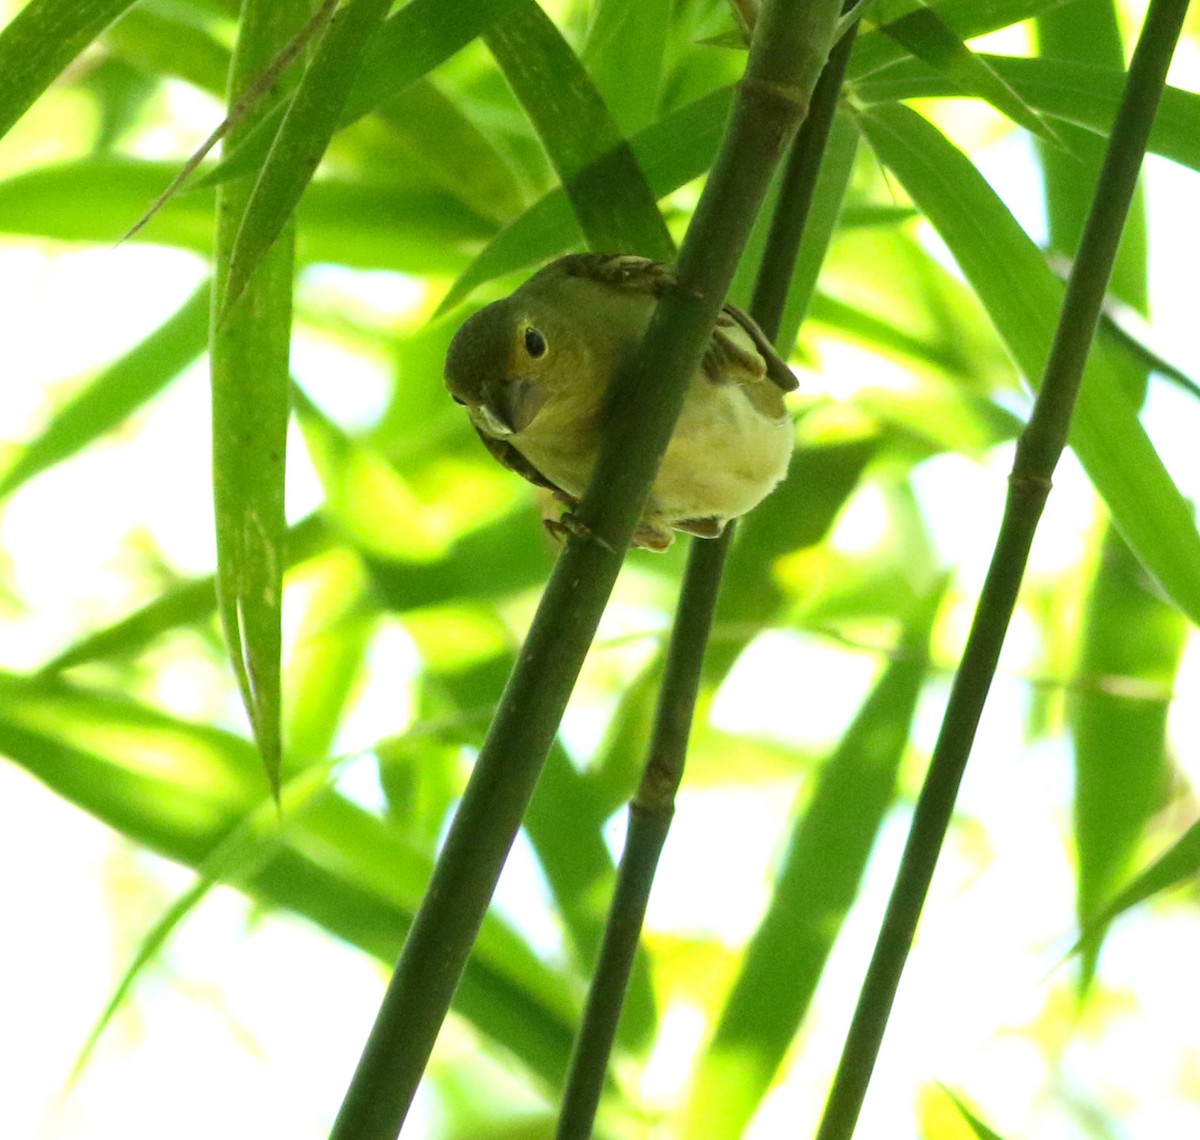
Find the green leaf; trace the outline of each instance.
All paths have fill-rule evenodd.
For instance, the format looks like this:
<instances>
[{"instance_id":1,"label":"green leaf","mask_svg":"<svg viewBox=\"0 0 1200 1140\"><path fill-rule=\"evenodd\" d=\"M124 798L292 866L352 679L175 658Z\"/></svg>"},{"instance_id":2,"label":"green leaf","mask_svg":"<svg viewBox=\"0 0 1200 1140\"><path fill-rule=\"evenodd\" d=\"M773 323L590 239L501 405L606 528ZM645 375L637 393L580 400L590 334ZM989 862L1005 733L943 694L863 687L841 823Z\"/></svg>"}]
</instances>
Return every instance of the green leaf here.
<instances>
[{"instance_id":1,"label":"green leaf","mask_svg":"<svg viewBox=\"0 0 1200 1140\"><path fill-rule=\"evenodd\" d=\"M614 119L626 136L642 129L654 120L661 87L672 5L670 0L598 0L591 7L590 22L581 55L582 61Z\"/></svg>"},{"instance_id":2,"label":"green leaf","mask_svg":"<svg viewBox=\"0 0 1200 1140\"><path fill-rule=\"evenodd\" d=\"M1126 82L1124 71L1067 61L1036 58L985 56L987 62L1030 106L1056 119L1083 127L1107 138ZM1200 94L1169 86L1164 88L1149 142L1149 150L1193 169L1200 169ZM953 84L921 62L909 61L855 84L854 91L856 98L868 103L953 96L959 93Z\"/></svg>"},{"instance_id":3,"label":"green leaf","mask_svg":"<svg viewBox=\"0 0 1200 1140\"><path fill-rule=\"evenodd\" d=\"M373 556L415 563L435 563L444 560L452 538L444 525L439 525L398 472L381 454L355 441L337 428L299 389L293 393L293 403L314 464L327 495L326 511L358 549Z\"/></svg>"},{"instance_id":4,"label":"green leaf","mask_svg":"<svg viewBox=\"0 0 1200 1140\"><path fill-rule=\"evenodd\" d=\"M196 879L170 906L140 941L134 955L85 1041L72 1068L71 1084L81 1075L100 1037L132 990L138 978L160 953L172 935L216 885L246 876L259 868L279 850L284 834L279 825L281 815L293 824L310 799L326 790L330 774L327 768L312 769L291 780L281 790L280 809L273 803L264 803L255 808L214 847L198 866Z\"/></svg>"},{"instance_id":5,"label":"green leaf","mask_svg":"<svg viewBox=\"0 0 1200 1140\"><path fill-rule=\"evenodd\" d=\"M634 136L629 144L655 198L662 198L705 172L713 161L732 102L732 88L720 88L671 113ZM462 302L476 288L492 279L540 264L562 254L582 240L580 225L572 211L566 192L560 187L550 192L494 236L453 285L439 307L439 314Z\"/></svg>"},{"instance_id":6,"label":"green leaf","mask_svg":"<svg viewBox=\"0 0 1200 1140\"><path fill-rule=\"evenodd\" d=\"M86 635L53 658L40 670L44 674L54 673L91 661L107 659L126 659L139 653L164 633L182 626L195 625L208 620L216 610L216 585L214 576L204 576L172 586L158 597L133 613L111 625ZM284 567L290 567L316 556L329 548L335 540L321 517L312 514L298 523L288 531L284 552Z\"/></svg>"},{"instance_id":7,"label":"green leaf","mask_svg":"<svg viewBox=\"0 0 1200 1140\"><path fill-rule=\"evenodd\" d=\"M1072 259L1081 239L1103 157L1103 140L1071 124L1059 124L1071 153L1055 147L1040 145L1037 152L1042 166L1051 250ZM1036 25L1040 57L1056 60L1067 60L1124 72L1125 59L1118 13L1114 2L1101 3L1067 3L1040 15ZM1127 304L1145 312L1148 300L1145 190L1139 187L1131 206L1108 290Z\"/></svg>"},{"instance_id":8,"label":"green leaf","mask_svg":"<svg viewBox=\"0 0 1200 1140\"><path fill-rule=\"evenodd\" d=\"M1038 250L969 160L927 121L905 107L876 107L862 113L862 123L872 145L943 238L1027 379L1038 384L1065 291ZM1100 344L1092 349L1069 440L1126 541L1174 601L1195 621L1200 621L1200 542L1190 510L1141 426L1118 360Z\"/></svg>"},{"instance_id":9,"label":"green leaf","mask_svg":"<svg viewBox=\"0 0 1200 1140\"><path fill-rule=\"evenodd\" d=\"M77 453L119 424L160 391L205 349L210 301L210 286L206 282L163 325L98 375L54 415L43 431L18 453L13 463L0 479L0 498L8 495L37 474Z\"/></svg>"},{"instance_id":10,"label":"green leaf","mask_svg":"<svg viewBox=\"0 0 1200 1140\"><path fill-rule=\"evenodd\" d=\"M773 564L785 554L817 545L828 532L840 510L859 483L868 462L877 452L877 440L868 438L799 449L793 458L787 479L739 525L738 538L731 551L714 618L714 629L723 634L710 645L705 662L705 678L710 684L720 680L760 629L777 617L788 597L771 575Z\"/></svg>"},{"instance_id":11,"label":"green leaf","mask_svg":"<svg viewBox=\"0 0 1200 1140\"><path fill-rule=\"evenodd\" d=\"M868 858L892 798L896 774L907 743L910 725L928 666L928 641L942 593L938 588L922 605L905 631L893 660L822 770L805 810L797 817L767 911L745 953L742 968L725 1005L712 1040L695 1074L688 1110L686 1136L740 1135L766 1092L799 1027L846 914L856 896Z\"/></svg>"},{"instance_id":12,"label":"green leaf","mask_svg":"<svg viewBox=\"0 0 1200 1140\"><path fill-rule=\"evenodd\" d=\"M1128 910L1152 897L1193 879L1200 871L1200 821L1197 821L1163 854L1134 878L1084 930L1073 952L1096 947L1111 923Z\"/></svg>"},{"instance_id":13,"label":"green leaf","mask_svg":"<svg viewBox=\"0 0 1200 1140\"><path fill-rule=\"evenodd\" d=\"M669 262L675 248L657 206L656 198L631 149L580 62L554 24L534 0L523 0L505 19L488 27L483 37L514 92L525 109L561 181L590 248L605 251L630 252Z\"/></svg>"},{"instance_id":14,"label":"green leaf","mask_svg":"<svg viewBox=\"0 0 1200 1140\"><path fill-rule=\"evenodd\" d=\"M206 92L223 96L230 63L230 50L197 24L185 18L176 18L138 6L131 9L104 33L103 43L108 50L131 65L151 75L179 78Z\"/></svg>"},{"instance_id":15,"label":"green leaf","mask_svg":"<svg viewBox=\"0 0 1200 1140\"><path fill-rule=\"evenodd\" d=\"M391 5L391 0L346 0L332 16L296 89L246 206L233 245L223 289L223 305L239 298L266 255L283 230L314 173L337 126L366 43L378 30Z\"/></svg>"},{"instance_id":16,"label":"green leaf","mask_svg":"<svg viewBox=\"0 0 1200 1140\"><path fill-rule=\"evenodd\" d=\"M1174 681L1186 639L1187 625L1178 611L1163 602L1119 536L1108 531L1086 612L1078 679L1069 696L1069 711L1075 754L1075 838L1078 855L1077 909L1084 929L1125 880L1143 840L1147 823L1163 804L1169 791L1170 765L1166 752L1166 729ZM1098 938L1084 947L1084 983L1090 979L1099 950Z\"/></svg>"},{"instance_id":17,"label":"green leaf","mask_svg":"<svg viewBox=\"0 0 1200 1140\"><path fill-rule=\"evenodd\" d=\"M155 852L203 872L227 874L249 896L304 916L389 965L396 956L431 870L431 854L414 848L396 829L331 792L311 797L307 789L321 785L329 769L315 768L287 789L298 788L305 809L280 815L264 796L253 746L234 734L181 721L126 700L121 693L89 689L55 680L18 678L0 673L0 751L62 797ZM543 965L515 932L490 915L455 999L458 1011L549 1085L561 1079L577 999L567 981Z\"/></svg>"},{"instance_id":18,"label":"green leaf","mask_svg":"<svg viewBox=\"0 0 1200 1140\"><path fill-rule=\"evenodd\" d=\"M298 209L300 260L441 276L459 273L480 242L492 235L495 227L439 188L418 190L328 179L311 184ZM172 178L176 164L98 155L35 169L0 182L0 231L72 241L116 243ZM214 190L189 190L173 196L132 240L178 246L211 257L214 234ZM88 210L78 208L81 201L88 202Z\"/></svg>"},{"instance_id":19,"label":"green leaf","mask_svg":"<svg viewBox=\"0 0 1200 1140\"><path fill-rule=\"evenodd\" d=\"M944 75L962 94L973 95L988 102L999 111L1043 140L1062 146L1061 138L1004 80L985 58L969 50L952 30L931 9L922 7L883 26L882 31Z\"/></svg>"},{"instance_id":20,"label":"green leaf","mask_svg":"<svg viewBox=\"0 0 1200 1140\"><path fill-rule=\"evenodd\" d=\"M264 259L252 283L234 298L229 292L236 238L253 192L242 180L218 188L214 312L220 315L211 336L213 483L218 561L217 580L218 611L237 680L271 788L278 795L282 758L280 734L281 698L280 670L283 552L285 531L284 491L293 279L293 236L289 229ZM230 87L233 103L294 35L306 14L301 5L280 5L267 0L248 0L243 10ZM254 114L231 125L228 137L232 146L255 126Z\"/></svg>"},{"instance_id":21,"label":"green leaf","mask_svg":"<svg viewBox=\"0 0 1200 1140\"><path fill-rule=\"evenodd\" d=\"M1041 13L1063 2L1063 0L935 0L926 6L961 40L965 41L1037 16ZM851 80L856 80L906 58L907 51L886 34L886 25L879 30L860 33L847 71ZM915 9L917 5L916 0L907 1L894 6ZM888 14L892 15L893 7L889 5Z\"/></svg>"},{"instance_id":22,"label":"green leaf","mask_svg":"<svg viewBox=\"0 0 1200 1140\"><path fill-rule=\"evenodd\" d=\"M978 1140L1005 1140L1001 1136L984 1123L958 1096L943 1086L943 1090Z\"/></svg>"},{"instance_id":23,"label":"green leaf","mask_svg":"<svg viewBox=\"0 0 1200 1140\"><path fill-rule=\"evenodd\" d=\"M378 106L425 75L480 35L489 26L508 19L524 0L458 0L451 6L441 0L410 0L388 19L368 47L343 116L343 122L350 122Z\"/></svg>"},{"instance_id":24,"label":"green leaf","mask_svg":"<svg viewBox=\"0 0 1200 1140\"><path fill-rule=\"evenodd\" d=\"M1 138L56 78L108 25L133 4L135 0L31 0L0 32L0 131Z\"/></svg>"},{"instance_id":25,"label":"green leaf","mask_svg":"<svg viewBox=\"0 0 1200 1140\"><path fill-rule=\"evenodd\" d=\"M428 562L387 561L367 555L364 560L378 599L388 608L401 612L453 602L468 597L477 602L489 602L544 585L552 564L553 553L548 547L545 532L535 512L524 506L510 515L464 536L448 549L444 558Z\"/></svg>"},{"instance_id":26,"label":"green leaf","mask_svg":"<svg viewBox=\"0 0 1200 1140\"><path fill-rule=\"evenodd\" d=\"M369 41L339 120L345 127L403 91L480 35L494 21L502 19L520 0L461 0L450 6L439 0L411 0L388 18ZM274 126L284 109L278 105L239 147L226 146L226 157L204 181L211 184L258 170L274 136Z\"/></svg>"},{"instance_id":27,"label":"green leaf","mask_svg":"<svg viewBox=\"0 0 1200 1140\"><path fill-rule=\"evenodd\" d=\"M411 154L413 162L434 182L480 216L498 221L507 220L522 209L526 200L524 192L509 162L490 138L463 111L456 100L446 94L430 80L418 80L379 108L378 115L388 124L394 138Z\"/></svg>"}]
</instances>

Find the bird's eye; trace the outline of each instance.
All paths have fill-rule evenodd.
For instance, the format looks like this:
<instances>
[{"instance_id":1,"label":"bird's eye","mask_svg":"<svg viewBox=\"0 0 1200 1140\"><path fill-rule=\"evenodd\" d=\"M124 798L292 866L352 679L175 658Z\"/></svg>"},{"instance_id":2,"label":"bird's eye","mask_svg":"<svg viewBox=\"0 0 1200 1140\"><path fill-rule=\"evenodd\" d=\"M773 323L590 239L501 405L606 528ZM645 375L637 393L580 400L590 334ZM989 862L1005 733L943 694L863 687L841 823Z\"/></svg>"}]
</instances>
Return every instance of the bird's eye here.
<instances>
[{"instance_id":1,"label":"bird's eye","mask_svg":"<svg viewBox=\"0 0 1200 1140\"><path fill-rule=\"evenodd\" d=\"M524 336L524 347L530 357L536 359L542 357L547 349L547 344L543 335L535 328L531 326L525 329Z\"/></svg>"}]
</instances>

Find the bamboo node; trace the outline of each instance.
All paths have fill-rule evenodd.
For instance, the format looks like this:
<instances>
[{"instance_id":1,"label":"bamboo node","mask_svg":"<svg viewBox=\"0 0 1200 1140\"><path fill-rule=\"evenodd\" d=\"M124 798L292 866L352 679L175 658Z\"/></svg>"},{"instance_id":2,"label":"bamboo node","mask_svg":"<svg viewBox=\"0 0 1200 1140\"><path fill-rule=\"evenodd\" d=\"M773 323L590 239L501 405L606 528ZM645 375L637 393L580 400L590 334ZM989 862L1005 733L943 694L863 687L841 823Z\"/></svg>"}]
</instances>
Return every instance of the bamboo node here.
<instances>
[{"instance_id":1,"label":"bamboo node","mask_svg":"<svg viewBox=\"0 0 1200 1140\"><path fill-rule=\"evenodd\" d=\"M800 84L782 82L746 75L740 82L740 86L747 91L766 95L774 100L806 111L810 93L806 87Z\"/></svg>"}]
</instances>

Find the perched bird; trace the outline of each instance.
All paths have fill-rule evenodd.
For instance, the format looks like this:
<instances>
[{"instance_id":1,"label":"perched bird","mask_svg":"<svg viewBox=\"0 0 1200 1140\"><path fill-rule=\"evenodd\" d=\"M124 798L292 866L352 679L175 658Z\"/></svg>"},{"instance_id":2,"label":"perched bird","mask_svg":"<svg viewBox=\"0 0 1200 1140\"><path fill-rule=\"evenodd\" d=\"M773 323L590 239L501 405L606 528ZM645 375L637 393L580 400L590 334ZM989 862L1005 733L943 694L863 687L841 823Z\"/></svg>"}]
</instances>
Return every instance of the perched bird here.
<instances>
[{"instance_id":1,"label":"perched bird","mask_svg":"<svg viewBox=\"0 0 1200 1140\"><path fill-rule=\"evenodd\" d=\"M508 297L483 308L464 323L451 342L444 372L451 397L466 407L481 440L501 463L535 484L548 488L571 508L582 497L600 449L607 389L614 375L639 346L660 295L674 283L669 268L637 256L584 253L562 257L542 269ZM704 537L718 537L727 521L752 509L785 476L795 437L782 395L798 382L752 319L728 304L721 311L699 368L691 379L682 410L632 541L639 546L665 551L677 530ZM556 535L570 526L546 523Z\"/></svg>"}]
</instances>

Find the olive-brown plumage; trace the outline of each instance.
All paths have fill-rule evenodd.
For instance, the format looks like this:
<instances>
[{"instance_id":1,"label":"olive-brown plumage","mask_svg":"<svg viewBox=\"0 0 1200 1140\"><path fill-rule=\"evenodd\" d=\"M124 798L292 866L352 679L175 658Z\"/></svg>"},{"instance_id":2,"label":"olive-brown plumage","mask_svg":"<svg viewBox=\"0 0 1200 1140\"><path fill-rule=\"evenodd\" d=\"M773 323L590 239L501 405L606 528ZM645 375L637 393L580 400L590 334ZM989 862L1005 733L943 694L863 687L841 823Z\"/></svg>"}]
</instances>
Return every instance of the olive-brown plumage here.
<instances>
[{"instance_id":1,"label":"olive-brown plumage","mask_svg":"<svg viewBox=\"0 0 1200 1140\"><path fill-rule=\"evenodd\" d=\"M445 372L449 393L466 407L481 438L497 459L533 483L552 489L571 506L582 496L600 449L603 401L613 376L639 346L660 295L673 281L663 265L632 255L577 254L552 262L509 296L482 309L466 321L450 343ZM690 381L683 408L633 539L636 544L661 551L671 544L672 529L715 538L729 519L749 511L785 476L795 437L782 394L796 387L796 380L751 319L728 304L722 310L699 369Z\"/></svg>"}]
</instances>

